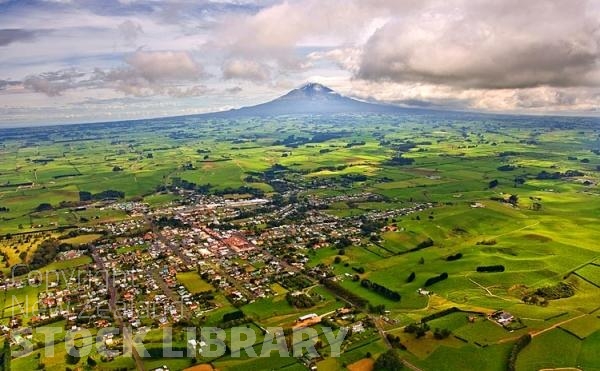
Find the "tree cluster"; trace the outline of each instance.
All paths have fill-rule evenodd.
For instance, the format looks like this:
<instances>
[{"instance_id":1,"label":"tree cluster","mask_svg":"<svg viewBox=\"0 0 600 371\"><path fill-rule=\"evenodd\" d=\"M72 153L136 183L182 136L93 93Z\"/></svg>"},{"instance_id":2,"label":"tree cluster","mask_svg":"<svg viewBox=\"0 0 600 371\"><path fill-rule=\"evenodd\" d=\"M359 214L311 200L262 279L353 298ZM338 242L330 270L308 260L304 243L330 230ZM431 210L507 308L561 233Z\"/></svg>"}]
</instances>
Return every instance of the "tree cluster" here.
<instances>
[{"instance_id":1,"label":"tree cluster","mask_svg":"<svg viewBox=\"0 0 600 371\"><path fill-rule=\"evenodd\" d=\"M408 325L404 328L404 332L407 333L411 334L415 334L416 338L420 338L424 336L430 329L430 326L426 323L423 322L419 324L417 323L413 323Z\"/></svg>"},{"instance_id":2,"label":"tree cluster","mask_svg":"<svg viewBox=\"0 0 600 371\"><path fill-rule=\"evenodd\" d=\"M244 318L245 316L243 312L238 310L238 311L226 313L223 316L223 322L226 322Z\"/></svg>"},{"instance_id":3,"label":"tree cluster","mask_svg":"<svg viewBox=\"0 0 600 371\"><path fill-rule=\"evenodd\" d=\"M401 342L401 340L399 336L394 335L390 333L386 334L386 336L388 341L393 348L398 348L404 350L406 350L406 348Z\"/></svg>"},{"instance_id":4,"label":"tree cluster","mask_svg":"<svg viewBox=\"0 0 600 371\"><path fill-rule=\"evenodd\" d=\"M73 249L73 245L66 243L62 243L57 239L52 238L47 240L43 241L33 253L31 259L28 266L32 269L38 269L54 261L59 252L63 251L67 251Z\"/></svg>"},{"instance_id":5,"label":"tree cluster","mask_svg":"<svg viewBox=\"0 0 600 371\"><path fill-rule=\"evenodd\" d=\"M402 153L384 162L385 165L392 166L402 166L411 165L416 161L412 158L408 158L402 157Z\"/></svg>"},{"instance_id":6,"label":"tree cluster","mask_svg":"<svg viewBox=\"0 0 600 371\"><path fill-rule=\"evenodd\" d=\"M451 335L451 331L447 329L442 329L436 328L433 333L434 338L438 340L441 340L446 338Z\"/></svg>"},{"instance_id":7,"label":"tree cluster","mask_svg":"<svg viewBox=\"0 0 600 371\"><path fill-rule=\"evenodd\" d=\"M428 239L421 242L416 246L408 251L411 252L422 250L422 249L430 247L434 245L434 241L430 238L428 238Z\"/></svg>"},{"instance_id":8,"label":"tree cluster","mask_svg":"<svg viewBox=\"0 0 600 371\"><path fill-rule=\"evenodd\" d=\"M583 172L576 170L568 170L563 173L559 172L555 172L549 173L551 172L541 171L541 172L537 174L536 179L541 180L554 180L564 178L573 177L577 177L585 175Z\"/></svg>"},{"instance_id":9,"label":"tree cluster","mask_svg":"<svg viewBox=\"0 0 600 371\"><path fill-rule=\"evenodd\" d=\"M403 364L400 357L398 351L394 349L390 349L384 353L379 356L375 362L374 366L374 370L381 371L398 371L403 368Z\"/></svg>"},{"instance_id":10,"label":"tree cluster","mask_svg":"<svg viewBox=\"0 0 600 371\"><path fill-rule=\"evenodd\" d=\"M507 165L503 165L497 168L497 170L502 171L512 171L516 169L516 167L515 166L506 164Z\"/></svg>"},{"instance_id":11,"label":"tree cluster","mask_svg":"<svg viewBox=\"0 0 600 371\"><path fill-rule=\"evenodd\" d=\"M107 190L94 194L87 191L79 191L79 199L83 202L96 200L113 199L122 199L125 197L125 193L121 191L111 190Z\"/></svg>"},{"instance_id":12,"label":"tree cluster","mask_svg":"<svg viewBox=\"0 0 600 371\"><path fill-rule=\"evenodd\" d=\"M455 261L460 259L464 256L460 252L455 254L447 257L446 258L447 261Z\"/></svg>"},{"instance_id":13,"label":"tree cluster","mask_svg":"<svg viewBox=\"0 0 600 371\"><path fill-rule=\"evenodd\" d=\"M315 304L314 300L309 296L303 293L302 293L295 295L290 292L287 292L286 297L287 302L291 305L297 308L309 308L314 306Z\"/></svg>"},{"instance_id":14,"label":"tree cluster","mask_svg":"<svg viewBox=\"0 0 600 371\"><path fill-rule=\"evenodd\" d=\"M539 288L533 293L536 295L547 299L552 300L571 297L575 294L575 290L573 286L564 282L560 282L556 285Z\"/></svg>"},{"instance_id":15,"label":"tree cluster","mask_svg":"<svg viewBox=\"0 0 600 371\"><path fill-rule=\"evenodd\" d=\"M162 216L154 222L159 228L163 228L168 227L174 228L189 229L190 227L191 226L185 223L180 219L179 219L172 217Z\"/></svg>"}]
</instances>

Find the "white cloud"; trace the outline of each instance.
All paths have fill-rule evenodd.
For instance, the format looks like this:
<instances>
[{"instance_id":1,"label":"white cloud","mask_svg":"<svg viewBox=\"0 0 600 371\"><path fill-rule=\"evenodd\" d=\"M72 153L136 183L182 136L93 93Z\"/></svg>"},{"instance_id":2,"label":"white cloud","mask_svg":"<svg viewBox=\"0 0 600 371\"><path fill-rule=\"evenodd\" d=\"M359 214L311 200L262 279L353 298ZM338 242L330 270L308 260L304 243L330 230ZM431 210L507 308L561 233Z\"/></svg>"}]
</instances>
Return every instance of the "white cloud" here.
<instances>
[{"instance_id":1,"label":"white cloud","mask_svg":"<svg viewBox=\"0 0 600 371\"><path fill-rule=\"evenodd\" d=\"M200 80L206 77L203 67L193 59L190 53L181 51L146 51L140 50L125 57L125 65L109 69L102 69L98 68L90 72L85 72L75 69L68 69L28 76L22 83L25 88L31 91L45 94L50 97L57 96L68 90L88 88L94 89L111 88L129 95L139 96L166 95L174 97L195 96L202 95L210 91L206 86L197 84Z\"/></svg>"},{"instance_id":2,"label":"white cloud","mask_svg":"<svg viewBox=\"0 0 600 371\"><path fill-rule=\"evenodd\" d=\"M126 58L126 62L131 66L132 72L151 82L160 81L195 80L203 75L203 67L196 62L189 52L181 51L137 51Z\"/></svg>"},{"instance_id":3,"label":"white cloud","mask_svg":"<svg viewBox=\"0 0 600 371\"><path fill-rule=\"evenodd\" d=\"M268 81L270 77L269 67L264 64L255 61L240 59L232 59L225 62L222 67L223 79L233 79L248 80L258 82Z\"/></svg>"}]
</instances>

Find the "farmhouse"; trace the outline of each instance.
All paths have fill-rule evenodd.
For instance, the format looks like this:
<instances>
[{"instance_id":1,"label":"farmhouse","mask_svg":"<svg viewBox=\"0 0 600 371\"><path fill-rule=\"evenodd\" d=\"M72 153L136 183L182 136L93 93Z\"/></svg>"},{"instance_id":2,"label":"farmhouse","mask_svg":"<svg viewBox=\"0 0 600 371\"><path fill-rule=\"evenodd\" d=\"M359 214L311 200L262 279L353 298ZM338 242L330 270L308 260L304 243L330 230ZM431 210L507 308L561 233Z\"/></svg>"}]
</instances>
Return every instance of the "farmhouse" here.
<instances>
[{"instance_id":1,"label":"farmhouse","mask_svg":"<svg viewBox=\"0 0 600 371\"><path fill-rule=\"evenodd\" d=\"M423 289L424 288L419 288L417 291L418 294L422 296L427 296L431 294L431 292Z\"/></svg>"},{"instance_id":2,"label":"farmhouse","mask_svg":"<svg viewBox=\"0 0 600 371\"><path fill-rule=\"evenodd\" d=\"M352 333L355 334L361 333L365 331L364 325L363 325L362 321L359 321L352 325Z\"/></svg>"}]
</instances>

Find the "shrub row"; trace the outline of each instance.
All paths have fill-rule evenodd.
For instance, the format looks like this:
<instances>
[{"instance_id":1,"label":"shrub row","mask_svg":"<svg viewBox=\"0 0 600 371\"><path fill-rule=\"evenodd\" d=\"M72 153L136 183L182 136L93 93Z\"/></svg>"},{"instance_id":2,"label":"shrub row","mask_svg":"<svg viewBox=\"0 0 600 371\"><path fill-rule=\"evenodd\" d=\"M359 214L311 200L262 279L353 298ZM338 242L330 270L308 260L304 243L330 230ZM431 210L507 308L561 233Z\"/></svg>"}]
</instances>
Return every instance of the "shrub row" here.
<instances>
[{"instance_id":1,"label":"shrub row","mask_svg":"<svg viewBox=\"0 0 600 371\"><path fill-rule=\"evenodd\" d=\"M427 287L444 280L448 278L448 274L445 272L437 276L429 278L425 283L425 287Z\"/></svg>"},{"instance_id":2,"label":"shrub row","mask_svg":"<svg viewBox=\"0 0 600 371\"><path fill-rule=\"evenodd\" d=\"M397 292L389 289L383 286L365 279L361 280L361 286L389 299L395 301L401 301L401 295Z\"/></svg>"},{"instance_id":3,"label":"shrub row","mask_svg":"<svg viewBox=\"0 0 600 371\"><path fill-rule=\"evenodd\" d=\"M321 283L327 288L335 294L360 307L366 307L370 302L346 289L331 279L324 279Z\"/></svg>"},{"instance_id":4,"label":"shrub row","mask_svg":"<svg viewBox=\"0 0 600 371\"><path fill-rule=\"evenodd\" d=\"M507 371L516 371L516 363L518 355L531 341L532 338L530 334L525 334L518 339L512 349L508 360Z\"/></svg>"},{"instance_id":5,"label":"shrub row","mask_svg":"<svg viewBox=\"0 0 600 371\"><path fill-rule=\"evenodd\" d=\"M505 271L505 267L502 265L492 265L490 266L478 266L476 270L478 271L476 272L503 272Z\"/></svg>"},{"instance_id":6,"label":"shrub row","mask_svg":"<svg viewBox=\"0 0 600 371\"><path fill-rule=\"evenodd\" d=\"M452 255L451 255L447 257L446 258L447 261L453 261L458 260L463 257L462 253L459 252L459 253Z\"/></svg>"}]
</instances>

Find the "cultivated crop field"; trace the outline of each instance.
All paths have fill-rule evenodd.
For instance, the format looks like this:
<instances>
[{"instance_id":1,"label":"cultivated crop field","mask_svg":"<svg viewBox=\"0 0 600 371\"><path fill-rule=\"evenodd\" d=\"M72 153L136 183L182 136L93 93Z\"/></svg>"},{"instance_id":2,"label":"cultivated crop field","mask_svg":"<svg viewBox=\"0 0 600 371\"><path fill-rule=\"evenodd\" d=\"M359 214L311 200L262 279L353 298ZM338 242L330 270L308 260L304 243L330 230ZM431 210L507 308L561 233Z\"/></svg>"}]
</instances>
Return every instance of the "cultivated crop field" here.
<instances>
[{"instance_id":1,"label":"cultivated crop field","mask_svg":"<svg viewBox=\"0 0 600 371\"><path fill-rule=\"evenodd\" d=\"M340 286L384 310L374 318L384 333L400 337L402 358L425 370L504 370L518 336L532 334L532 342L517 356L517 370L564 367L578 367L585 370L598 369L600 336L600 188L600 126L593 119L496 116L423 114L402 116L352 115L312 118L299 116L230 120L187 118L60 127L33 128L25 131L7 129L0 132L0 248L5 275L15 265L27 261L45 236L58 236L77 228L128 219L128 211L111 207L114 201L143 201L157 209L179 199L179 195L165 191L172 184L203 186L206 193L246 196L252 191L266 198L293 193L300 199L338 197L321 212L337 218L354 218L391 211L372 234L345 247L343 255L335 245L306 250L309 267L331 266ZM323 298L314 308L299 310L284 300L288 290L277 285L278 295L240 306L250 319L265 326L290 326L298 316L313 312L330 313L346 304L318 283L313 290ZM326 358L316 365L323 370L369 368L371 358L385 351L387 345L375 330L360 343L348 347L340 359ZM304 369L295 359L259 359L223 357L214 366L225 370ZM178 282L194 294L213 289L195 271L177 275ZM432 329L419 339L403 327L455 306L459 311L426 321ZM365 279L401 294L401 300L393 301L362 284ZM515 317L509 329L486 316L501 309ZM295 185L292 193L264 175L276 167L278 180ZM35 299L37 294L25 288L13 293L19 297ZM75 244L93 243L96 235L67 240ZM429 205L401 215L391 212L416 205ZM433 337L435 328L451 331L444 340ZM190 366L188 359L168 363L174 369ZM377 195L373 199L357 201L348 196L360 194ZM569 286L569 295L558 295L559 285ZM13 369L29 367L30 360L22 359ZM161 360L145 362L148 369L162 365ZM77 203L88 196L94 201L81 208ZM4 301L4 322L13 305ZM430 279L444 274L447 278L431 283ZM113 368L133 366L116 362Z\"/></svg>"}]
</instances>

